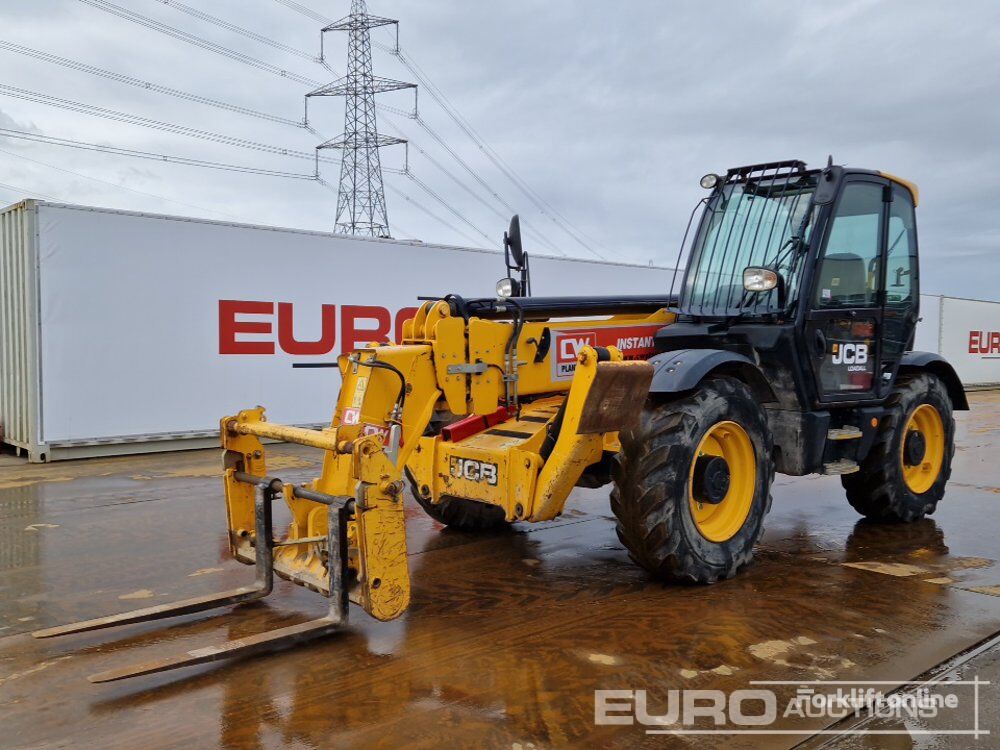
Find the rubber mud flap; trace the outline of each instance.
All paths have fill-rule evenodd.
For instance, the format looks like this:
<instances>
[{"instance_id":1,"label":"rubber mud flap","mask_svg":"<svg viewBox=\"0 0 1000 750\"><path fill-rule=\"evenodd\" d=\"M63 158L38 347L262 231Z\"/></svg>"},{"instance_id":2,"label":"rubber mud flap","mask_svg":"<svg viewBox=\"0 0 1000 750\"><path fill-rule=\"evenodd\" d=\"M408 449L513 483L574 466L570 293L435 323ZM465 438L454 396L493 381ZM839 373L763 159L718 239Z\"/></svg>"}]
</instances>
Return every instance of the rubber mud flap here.
<instances>
[{"instance_id":1,"label":"rubber mud flap","mask_svg":"<svg viewBox=\"0 0 1000 750\"><path fill-rule=\"evenodd\" d=\"M602 361L597 364L595 377L585 400L577 434L601 434L618 431L634 425L637 421L651 384L654 368L645 361L626 361L620 362Z\"/></svg>"}]
</instances>

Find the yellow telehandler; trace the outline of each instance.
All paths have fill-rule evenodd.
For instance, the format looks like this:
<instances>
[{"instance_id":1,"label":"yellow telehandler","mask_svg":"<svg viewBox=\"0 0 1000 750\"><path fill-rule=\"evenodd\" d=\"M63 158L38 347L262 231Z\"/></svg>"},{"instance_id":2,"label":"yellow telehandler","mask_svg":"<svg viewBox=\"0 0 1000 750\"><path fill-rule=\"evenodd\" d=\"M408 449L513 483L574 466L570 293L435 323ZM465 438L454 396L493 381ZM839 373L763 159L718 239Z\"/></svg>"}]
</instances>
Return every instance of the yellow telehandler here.
<instances>
[{"instance_id":1,"label":"yellow telehandler","mask_svg":"<svg viewBox=\"0 0 1000 750\"><path fill-rule=\"evenodd\" d=\"M911 521L933 512L950 474L954 432L953 409L969 408L952 367L937 355L911 351L919 301L914 185L889 174L834 166L810 170L799 160L740 167L701 179L709 193L691 241L677 296L533 297L516 216L504 240L509 276L498 283L497 297L466 299L456 295L424 301L397 344L375 343L338 359L342 385L330 427L318 430L271 424L260 406L220 420L230 547L235 560L257 567L255 583L234 590L35 632L43 638L185 614L266 597L275 574L330 598L329 613L321 619L95 676L98 683L233 657L344 629L351 601L381 621L404 613L411 599L403 507L407 482L417 503L442 524L473 531L508 523L546 521L559 516L573 487L615 484L610 495L619 538L635 561L661 579L712 584L749 564L767 512L773 473L841 475L850 503L864 515L884 521ZM269 476L264 440L296 443L325 451L321 476L300 486ZM287 502L293 521L279 540L272 534L272 503Z\"/></svg>"}]
</instances>

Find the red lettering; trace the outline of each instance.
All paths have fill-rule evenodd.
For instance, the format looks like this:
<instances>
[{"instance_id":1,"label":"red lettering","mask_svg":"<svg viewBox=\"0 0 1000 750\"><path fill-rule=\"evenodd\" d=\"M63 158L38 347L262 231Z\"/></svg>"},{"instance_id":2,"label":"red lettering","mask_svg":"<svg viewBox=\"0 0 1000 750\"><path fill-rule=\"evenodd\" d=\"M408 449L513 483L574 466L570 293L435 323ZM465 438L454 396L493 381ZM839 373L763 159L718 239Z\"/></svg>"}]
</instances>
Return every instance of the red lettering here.
<instances>
[{"instance_id":1,"label":"red lettering","mask_svg":"<svg viewBox=\"0 0 1000 750\"><path fill-rule=\"evenodd\" d=\"M1000 353L1000 331L990 332L990 339L989 354L996 354Z\"/></svg>"},{"instance_id":2,"label":"red lettering","mask_svg":"<svg viewBox=\"0 0 1000 750\"><path fill-rule=\"evenodd\" d=\"M334 349L336 341L336 306L324 304L321 308L321 334L319 340L306 342L296 340L294 333L294 320L293 305L289 303L278 303L278 341L280 349L290 355L322 355L330 353Z\"/></svg>"},{"instance_id":3,"label":"red lettering","mask_svg":"<svg viewBox=\"0 0 1000 750\"><path fill-rule=\"evenodd\" d=\"M968 350L970 354L974 354L979 352L980 332L976 331L969 331L969 348Z\"/></svg>"},{"instance_id":4,"label":"red lettering","mask_svg":"<svg viewBox=\"0 0 1000 750\"><path fill-rule=\"evenodd\" d=\"M400 343L403 338L403 326L406 321L414 318L419 308L407 307L398 311L395 317L395 343Z\"/></svg>"},{"instance_id":5,"label":"red lettering","mask_svg":"<svg viewBox=\"0 0 1000 750\"><path fill-rule=\"evenodd\" d=\"M309 341L301 341L295 337L295 306L291 303L230 300L219 300L219 353L225 355L274 355L276 351L294 356L322 356L338 350L350 352L373 341L386 342L392 332L397 342L402 340L404 323L416 315L418 308L408 307L401 309L393 316L388 309L378 306L341 306L340 347L337 347L337 305L327 304L320 305L321 324L319 338ZM242 316L273 316L277 313L277 342L274 341L275 327L273 320L246 320ZM273 340L246 340L242 337L251 334L265 335Z\"/></svg>"},{"instance_id":6,"label":"red lettering","mask_svg":"<svg viewBox=\"0 0 1000 750\"><path fill-rule=\"evenodd\" d=\"M224 355L235 354L265 355L274 354L275 349L273 341L245 341L237 340L237 334L272 334L272 323L268 321L251 322L237 319L237 315L272 315L274 311L274 303L267 302L219 300L219 353Z\"/></svg>"},{"instance_id":7,"label":"red lettering","mask_svg":"<svg viewBox=\"0 0 1000 750\"><path fill-rule=\"evenodd\" d=\"M341 339L343 352L350 352L370 342L376 341L381 342L387 341L392 328L392 321L389 311L382 307L344 305L341 312L342 322ZM356 325L359 320L376 321L376 328L360 328Z\"/></svg>"}]
</instances>

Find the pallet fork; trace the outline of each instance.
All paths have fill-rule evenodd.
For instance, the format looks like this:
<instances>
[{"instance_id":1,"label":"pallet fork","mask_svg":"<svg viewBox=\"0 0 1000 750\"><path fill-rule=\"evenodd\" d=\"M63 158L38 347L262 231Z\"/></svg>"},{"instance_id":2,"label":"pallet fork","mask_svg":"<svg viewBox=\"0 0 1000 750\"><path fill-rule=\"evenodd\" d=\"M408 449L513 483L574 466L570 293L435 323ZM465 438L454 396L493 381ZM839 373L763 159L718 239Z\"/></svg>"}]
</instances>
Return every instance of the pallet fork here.
<instances>
[{"instance_id":1,"label":"pallet fork","mask_svg":"<svg viewBox=\"0 0 1000 750\"><path fill-rule=\"evenodd\" d=\"M287 485L275 478L254 476L241 472L233 472L233 480L256 487L254 544L256 576L253 584L217 593L32 632L35 638L43 639L131 624L154 621L262 599L272 593L274 576L274 549L284 543L275 543L272 528L272 505L288 488L297 497L327 505L329 521L325 542L328 559L340 563L328 565L329 611L325 617L214 646L192 650L180 655L153 660L122 669L104 671L87 677L93 683L109 682L242 656L327 635L342 629L347 625L349 609L345 577L347 573L347 518L355 502Z\"/></svg>"}]
</instances>

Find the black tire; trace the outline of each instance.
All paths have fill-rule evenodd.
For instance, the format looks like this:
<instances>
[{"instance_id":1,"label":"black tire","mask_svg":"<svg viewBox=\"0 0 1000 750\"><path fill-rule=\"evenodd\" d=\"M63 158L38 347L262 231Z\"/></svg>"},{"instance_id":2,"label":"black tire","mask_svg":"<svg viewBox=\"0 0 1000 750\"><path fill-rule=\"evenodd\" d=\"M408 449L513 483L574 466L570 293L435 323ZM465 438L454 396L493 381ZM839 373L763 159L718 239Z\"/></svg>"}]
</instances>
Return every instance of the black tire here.
<instances>
[{"instance_id":1,"label":"black tire","mask_svg":"<svg viewBox=\"0 0 1000 750\"><path fill-rule=\"evenodd\" d=\"M450 528L463 531L484 531L509 526L502 508L496 506L465 499L448 496L444 496L439 504L435 504L421 495L420 490L413 476L407 471L412 493L418 503L428 515L436 521Z\"/></svg>"},{"instance_id":2,"label":"black tire","mask_svg":"<svg viewBox=\"0 0 1000 750\"><path fill-rule=\"evenodd\" d=\"M944 495L955 450L954 442L955 426L951 401L945 386L939 378L929 373L899 376L893 390L885 404L888 411L881 421L875 443L868 455L861 463L860 471L841 477L849 502L860 514L874 521L894 523L915 521L933 513ZM906 425L912 414L921 404L929 404L939 412L944 430L944 450L942 463L937 478L928 490L920 494L913 493L904 481L901 443Z\"/></svg>"},{"instance_id":3,"label":"black tire","mask_svg":"<svg viewBox=\"0 0 1000 750\"><path fill-rule=\"evenodd\" d=\"M754 546L763 531L763 520L771 505L770 487L773 478L772 439L763 413L748 386L732 377L711 376L693 394L671 401L649 399L635 428L620 432L622 447L613 467L614 487L611 496L611 507L617 518L617 534L634 561L660 579L705 584L732 577L752 560ZM727 420L740 425L752 442L755 473L751 506L741 528L725 541L710 541L699 531L691 512L689 478L695 451L711 428Z\"/></svg>"}]
</instances>

